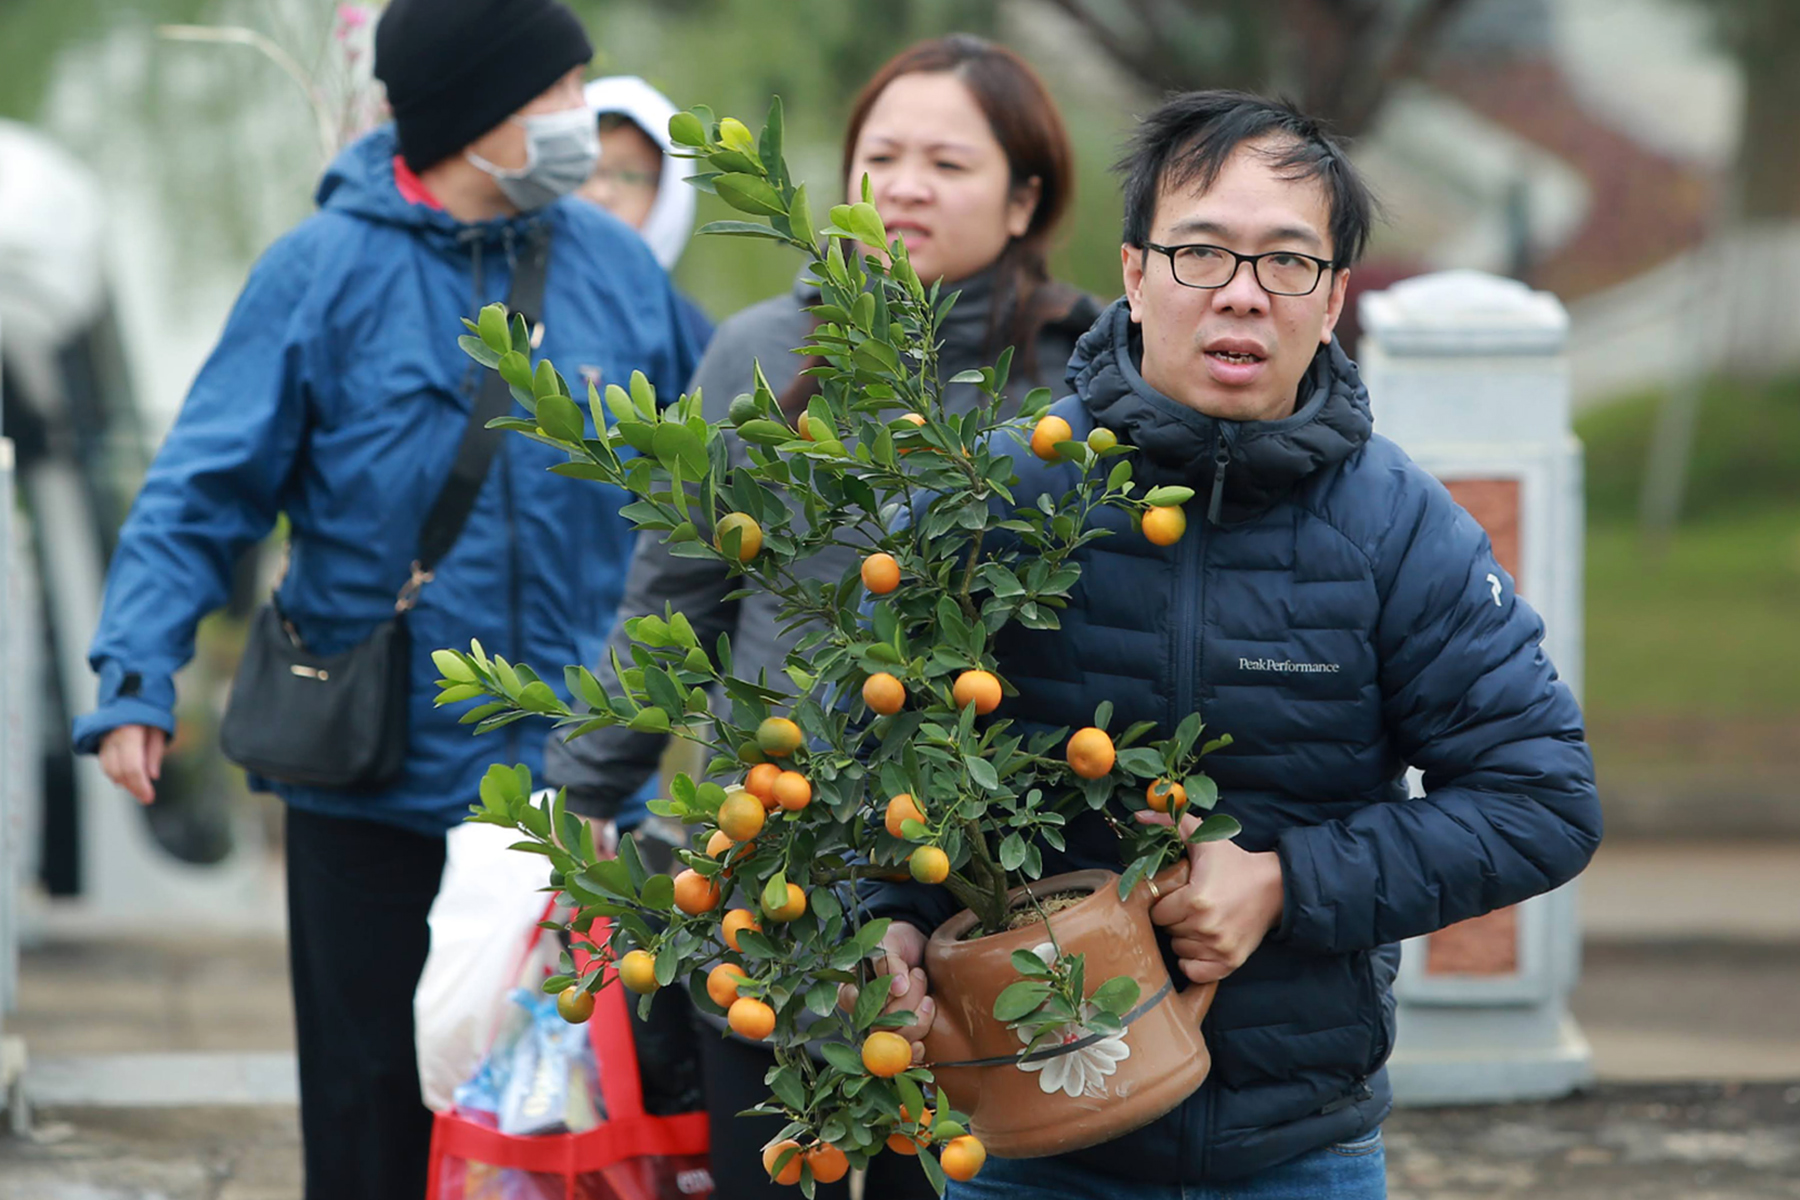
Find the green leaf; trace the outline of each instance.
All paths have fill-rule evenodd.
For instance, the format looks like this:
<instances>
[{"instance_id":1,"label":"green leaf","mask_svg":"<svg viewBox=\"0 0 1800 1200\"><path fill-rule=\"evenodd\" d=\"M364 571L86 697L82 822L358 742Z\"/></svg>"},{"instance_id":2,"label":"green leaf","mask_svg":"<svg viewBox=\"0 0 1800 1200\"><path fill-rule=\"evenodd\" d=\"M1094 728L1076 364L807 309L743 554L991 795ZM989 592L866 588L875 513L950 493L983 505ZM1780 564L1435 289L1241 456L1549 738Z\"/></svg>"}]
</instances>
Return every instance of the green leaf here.
<instances>
[{"instance_id":1,"label":"green leaf","mask_svg":"<svg viewBox=\"0 0 1800 1200\"><path fill-rule=\"evenodd\" d=\"M806 1106L806 1092L797 1070L791 1067L782 1067L777 1070L767 1084L775 1096L791 1109L802 1112Z\"/></svg>"},{"instance_id":2,"label":"green leaf","mask_svg":"<svg viewBox=\"0 0 1800 1200\"><path fill-rule=\"evenodd\" d=\"M1154 868L1161 856L1153 853L1139 858L1132 862L1121 877L1118 886L1118 894L1121 900L1126 899L1139 882Z\"/></svg>"},{"instance_id":3,"label":"green leaf","mask_svg":"<svg viewBox=\"0 0 1800 1200\"><path fill-rule=\"evenodd\" d=\"M613 414L615 422L623 428L640 423L640 419L625 389L616 384L608 384L605 389L605 404Z\"/></svg>"},{"instance_id":4,"label":"green leaf","mask_svg":"<svg viewBox=\"0 0 1800 1200\"><path fill-rule=\"evenodd\" d=\"M477 678L473 670L456 651L445 649L432 651L432 659L443 679L460 683L473 683Z\"/></svg>"},{"instance_id":5,"label":"green leaf","mask_svg":"<svg viewBox=\"0 0 1800 1200\"><path fill-rule=\"evenodd\" d=\"M786 216L788 211L780 196L767 181L755 175L741 172L730 172L718 176L713 182L719 196L729 204L740 211L767 216Z\"/></svg>"},{"instance_id":6,"label":"green leaf","mask_svg":"<svg viewBox=\"0 0 1800 1200\"><path fill-rule=\"evenodd\" d=\"M805 241L812 241L816 233L806 194L806 187L803 183L796 189L790 206L788 215L790 226L795 236Z\"/></svg>"},{"instance_id":7,"label":"green leaf","mask_svg":"<svg viewBox=\"0 0 1800 1200\"><path fill-rule=\"evenodd\" d=\"M915 1124L922 1124L924 1111L926 1107L923 1095L915 1081L909 1077L910 1073L895 1077L894 1084L902 1104L907 1110ZM920 1158L931 1158L931 1155L921 1155Z\"/></svg>"},{"instance_id":8,"label":"green leaf","mask_svg":"<svg viewBox=\"0 0 1800 1200\"><path fill-rule=\"evenodd\" d=\"M1209 811L1216 805L1218 798L1218 790L1216 782L1206 775L1189 776L1183 783L1190 805L1200 810Z\"/></svg>"},{"instance_id":9,"label":"green leaf","mask_svg":"<svg viewBox=\"0 0 1800 1200\"><path fill-rule=\"evenodd\" d=\"M567 715L567 708L550 687L541 681L534 681L525 685L521 690L518 702L521 707L536 713L548 715Z\"/></svg>"},{"instance_id":10,"label":"green leaf","mask_svg":"<svg viewBox=\"0 0 1800 1200\"><path fill-rule=\"evenodd\" d=\"M730 148L710 153L706 157L707 163L715 168L715 173L709 177L716 182L717 173L736 172L761 176L766 174L761 164L750 154Z\"/></svg>"},{"instance_id":11,"label":"green leaf","mask_svg":"<svg viewBox=\"0 0 1800 1200\"><path fill-rule=\"evenodd\" d=\"M936 1155L928 1153L920 1153L916 1160L920 1165L927 1177L928 1183L939 1196L943 1195L947 1187L947 1179Z\"/></svg>"},{"instance_id":12,"label":"green leaf","mask_svg":"<svg viewBox=\"0 0 1800 1200\"><path fill-rule=\"evenodd\" d=\"M672 140L679 145L698 148L707 145L706 130L700 119L690 112L678 112L669 119L668 131Z\"/></svg>"},{"instance_id":13,"label":"green leaf","mask_svg":"<svg viewBox=\"0 0 1800 1200\"><path fill-rule=\"evenodd\" d=\"M777 871L765 884L760 897L762 906L766 909L778 909L787 903L787 879L784 871Z\"/></svg>"},{"instance_id":14,"label":"green leaf","mask_svg":"<svg viewBox=\"0 0 1800 1200\"><path fill-rule=\"evenodd\" d=\"M1116 757L1117 767L1140 779L1157 777L1163 772L1165 764L1161 755L1152 749L1136 747L1119 751Z\"/></svg>"},{"instance_id":15,"label":"green leaf","mask_svg":"<svg viewBox=\"0 0 1800 1200\"><path fill-rule=\"evenodd\" d=\"M754 222L731 220L719 220L705 224L697 230L698 235L750 237L784 242L788 240L778 231L766 225Z\"/></svg>"},{"instance_id":16,"label":"green leaf","mask_svg":"<svg viewBox=\"0 0 1800 1200\"><path fill-rule=\"evenodd\" d=\"M504 305L495 303L484 306L478 316L478 326L481 342L497 355L504 356L512 349Z\"/></svg>"},{"instance_id":17,"label":"green leaf","mask_svg":"<svg viewBox=\"0 0 1800 1200\"><path fill-rule=\"evenodd\" d=\"M1011 832L1003 839L999 848L999 859L1002 869L1010 872L1018 870L1026 858L1027 846L1022 836L1016 832Z\"/></svg>"},{"instance_id":18,"label":"green leaf","mask_svg":"<svg viewBox=\"0 0 1800 1200\"><path fill-rule=\"evenodd\" d=\"M649 874L643 863L634 837L627 836L620 839L618 857L626 865L634 890L641 892L647 881Z\"/></svg>"},{"instance_id":19,"label":"green leaf","mask_svg":"<svg viewBox=\"0 0 1800 1200\"><path fill-rule=\"evenodd\" d=\"M760 960L775 960L787 956L767 935L753 930L745 929L738 932L738 943L746 958Z\"/></svg>"},{"instance_id":20,"label":"green leaf","mask_svg":"<svg viewBox=\"0 0 1800 1200\"><path fill-rule=\"evenodd\" d=\"M1105 981L1088 999L1098 1007L1121 1018L1136 1005L1141 994L1141 989L1137 981L1128 976L1119 976Z\"/></svg>"},{"instance_id":21,"label":"green leaf","mask_svg":"<svg viewBox=\"0 0 1800 1200\"><path fill-rule=\"evenodd\" d=\"M532 385L532 368L526 355L517 351L508 351L502 355L497 370L505 381L512 387L519 388L529 392Z\"/></svg>"},{"instance_id":22,"label":"green leaf","mask_svg":"<svg viewBox=\"0 0 1800 1200\"><path fill-rule=\"evenodd\" d=\"M816 982L807 989L805 1002L809 1011L820 1017L826 1017L835 1009L838 985L830 981L821 980Z\"/></svg>"},{"instance_id":23,"label":"green leaf","mask_svg":"<svg viewBox=\"0 0 1800 1200\"><path fill-rule=\"evenodd\" d=\"M596 861L579 874L581 881L600 891L628 899L633 898L627 867L615 859Z\"/></svg>"},{"instance_id":24,"label":"green leaf","mask_svg":"<svg viewBox=\"0 0 1800 1200\"><path fill-rule=\"evenodd\" d=\"M757 144L746 126L736 118L726 117L719 121L719 142L730 149L747 154L754 153Z\"/></svg>"},{"instance_id":25,"label":"green leaf","mask_svg":"<svg viewBox=\"0 0 1800 1200\"><path fill-rule=\"evenodd\" d=\"M1213 814L1206 817L1187 839L1189 843L1199 843L1223 840L1235 837L1241 832L1241 826L1238 821L1226 814Z\"/></svg>"},{"instance_id":26,"label":"green leaf","mask_svg":"<svg viewBox=\"0 0 1800 1200\"><path fill-rule=\"evenodd\" d=\"M964 763L970 774L977 784L989 790L998 791L1000 786L999 777L992 763L973 755L964 755Z\"/></svg>"},{"instance_id":27,"label":"green leaf","mask_svg":"<svg viewBox=\"0 0 1800 1200\"><path fill-rule=\"evenodd\" d=\"M1166 485L1152 489L1144 498L1146 503L1155 506L1171 506L1185 504L1194 497L1194 490L1185 486L1173 485Z\"/></svg>"},{"instance_id":28,"label":"green leaf","mask_svg":"<svg viewBox=\"0 0 1800 1200\"><path fill-rule=\"evenodd\" d=\"M863 1075L867 1072L856 1049L842 1042L825 1042L820 1045L820 1051L831 1066L848 1075Z\"/></svg>"},{"instance_id":29,"label":"green leaf","mask_svg":"<svg viewBox=\"0 0 1800 1200\"><path fill-rule=\"evenodd\" d=\"M1034 953L1028 950L1016 950L1011 955L1012 965L1020 974L1032 979L1050 979L1050 969L1046 963Z\"/></svg>"},{"instance_id":30,"label":"green leaf","mask_svg":"<svg viewBox=\"0 0 1800 1200\"><path fill-rule=\"evenodd\" d=\"M674 898L674 887L672 878L665 874L657 874L649 877L645 882L641 892L640 901L645 907L663 911L672 910Z\"/></svg>"},{"instance_id":31,"label":"green leaf","mask_svg":"<svg viewBox=\"0 0 1800 1200\"><path fill-rule=\"evenodd\" d=\"M533 389L534 398L540 401L547 397L557 395L567 395L558 375L550 361L546 359L538 361L533 377Z\"/></svg>"},{"instance_id":32,"label":"green leaf","mask_svg":"<svg viewBox=\"0 0 1800 1200\"><path fill-rule=\"evenodd\" d=\"M1052 990L1050 984L1034 980L1026 980L1013 983L1003 990L994 1000L993 1013L996 1020L1005 1023L1017 1021L1035 1011L1044 1004Z\"/></svg>"},{"instance_id":33,"label":"green leaf","mask_svg":"<svg viewBox=\"0 0 1800 1200\"><path fill-rule=\"evenodd\" d=\"M498 365L499 355L477 337L463 335L458 338L458 344L468 356L484 368L493 369Z\"/></svg>"},{"instance_id":34,"label":"green leaf","mask_svg":"<svg viewBox=\"0 0 1800 1200\"><path fill-rule=\"evenodd\" d=\"M605 467L599 464L580 461L572 461L554 464L548 469L553 473L567 477L603 483L616 483L616 476Z\"/></svg>"},{"instance_id":35,"label":"green leaf","mask_svg":"<svg viewBox=\"0 0 1800 1200\"><path fill-rule=\"evenodd\" d=\"M684 425L664 421L656 426L653 441L655 456L667 464L679 462L685 473L692 477L703 477L708 469L707 455L699 437Z\"/></svg>"},{"instance_id":36,"label":"green leaf","mask_svg":"<svg viewBox=\"0 0 1800 1200\"><path fill-rule=\"evenodd\" d=\"M885 227L878 212L872 203L859 202L848 206L843 219L838 218L838 209L833 209L833 217L841 226L856 236L859 241L872 248L887 249L888 241Z\"/></svg>"},{"instance_id":37,"label":"green leaf","mask_svg":"<svg viewBox=\"0 0 1800 1200\"><path fill-rule=\"evenodd\" d=\"M663 734L671 730L671 720L664 709L653 706L642 709L627 722L627 726L632 732Z\"/></svg>"},{"instance_id":38,"label":"green leaf","mask_svg":"<svg viewBox=\"0 0 1800 1200\"><path fill-rule=\"evenodd\" d=\"M795 431L778 422L765 419L757 419L746 422L737 429L738 434L744 441L759 445L774 446L797 440L798 436Z\"/></svg>"},{"instance_id":39,"label":"green leaf","mask_svg":"<svg viewBox=\"0 0 1800 1200\"><path fill-rule=\"evenodd\" d=\"M772 170L780 170L782 164L784 123L781 97L777 94L771 97L770 106L763 130L757 144L757 151L762 161Z\"/></svg>"},{"instance_id":40,"label":"green leaf","mask_svg":"<svg viewBox=\"0 0 1800 1200\"><path fill-rule=\"evenodd\" d=\"M629 393L636 411L646 420L654 420L657 415L657 398L653 387L645 374L640 370L633 370L629 380Z\"/></svg>"},{"instance_id":41,"label":"green leaf","mask_svg":"<svg viewBox=\"0 0 1800 1200\"><path fill-rule=\"evenodd\" d=\"M888 998L888 987L871 984L861 989L852 1017L853 1026L858 1032L868 1029L879 1015ZM886 977L878 977L884 982Z\"/></svg>"}]
</instances>

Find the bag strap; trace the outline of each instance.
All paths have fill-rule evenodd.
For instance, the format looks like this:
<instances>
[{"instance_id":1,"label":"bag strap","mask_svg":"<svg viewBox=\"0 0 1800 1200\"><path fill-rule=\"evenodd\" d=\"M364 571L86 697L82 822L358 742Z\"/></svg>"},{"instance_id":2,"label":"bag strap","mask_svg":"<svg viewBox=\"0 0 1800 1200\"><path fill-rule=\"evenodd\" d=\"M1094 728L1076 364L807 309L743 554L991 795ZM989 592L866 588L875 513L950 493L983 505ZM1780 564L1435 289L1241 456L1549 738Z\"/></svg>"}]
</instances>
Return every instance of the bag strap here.
<instances>
[{"instance_id":1,"label":"bag strap","mask_svg":"<svg viewBox=\"0 0 1800 1200\"><path fill-rule=\"evenodd\" d=\"M601 1088L609 1121L643 1117L644 1110L639 1066L624 989L612 964L605 965L605 984L595 995L596 1009L589 1022L590 1041L598 1059ZM604 943L610 932L609 922L596 918L587 935L576 935L572 948L578 966L582 966L594 947Z\"/></svg>"},{"instance_id":2,"label":"bag strap","mask_svg":"<svg viewBox=\"0 0 1800 1200\"><path fill-rule=\"evenodd\" d=\"M422 525L418 558L412 564L411 575L396 599L396 612L403 613L412 608L421 589L432 580L435 567L449 553L459 537L490 468L502 431L488 428L489 423L510 413L512 405L510 387L497 371L488 371L471 409L469 419L449 473ZM533 347L540 343L542 332L542 311L550 244L548 226L532 225L521 253L517 255L507 304L510 312L524 316Z\"/></svg>"}]
</instances>

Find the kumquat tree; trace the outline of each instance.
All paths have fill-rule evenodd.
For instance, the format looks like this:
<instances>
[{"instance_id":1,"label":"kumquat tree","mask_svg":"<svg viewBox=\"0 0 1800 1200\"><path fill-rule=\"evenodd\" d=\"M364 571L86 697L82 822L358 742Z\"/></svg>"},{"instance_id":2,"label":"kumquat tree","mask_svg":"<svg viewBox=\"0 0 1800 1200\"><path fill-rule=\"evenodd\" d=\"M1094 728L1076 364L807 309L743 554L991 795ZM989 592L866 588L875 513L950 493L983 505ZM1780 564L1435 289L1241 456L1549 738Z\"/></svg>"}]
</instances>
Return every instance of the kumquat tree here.
<instances>
[{"instance_id":1,"label":"kumquat tree","mask_svg":"<svg viewBox=\"0 0 1800 1200\"><path fill-rule=\"evenodd\" d=\"M703 646L679 611L631 620L632 653L609 692L585 664L565 667L568 703L532 669L472 647L437 651L442 705L481 701L462 717L480 733L528 717L549 717L570 738L612 723L687 738L711 755L701 779L680 776L653 810L693 830L675 876L649 873L626 838L616 859L598 857L591 828L555 798L537 798L524 768L492 767L470 819L517 829L520 849L547 855L577 934L596 929L595 957L545 982L573 1020L592 1010L591 993L614 979L643 996L677 985L744 1037L770 1041L777 1059L763 1111L789 1122L763 1156L767 1171L807 1193L888 1148L919 1155L936 1188L979 1171L986 1152L899 1035L911 1014L882 1012L887 989L869 987L840 1007L840 985L857 985L888 924L858 912L858 882L898 876L946 886L988 933L1005 929L1018 900L1008 893L1043 876L1042 846L1061 847L1063 825L1076 811L1103 810L1123 841L1120 897L1181 852L1174 828L1129 820L1132 810L1210 810L1217 793L1198 761L1229 738L1201 745L1198 714L1158 742L1145 724L1110 733L1107 704L1083 730L1024 731L1007 719L994 639L1010 623L1051 630L1080 573L1076 552L1101 535L1087 518L1103 505L1131 510L1164 545L1180 537L1186 487L1134 491L1131 449L1104 430L1079 443L1041 389L1024 398L1019 417L1000 417L1010 359L940 382L937 331L955 299L919 278L867 199L833 207L821 230L783 158L779 99L759 136L700 107L672 118L671 134L708 168L694 180L747 218L710 224L701 233L771 239L804 254L823 293L812 338L797 351L818 357L819 392L796 421L785 419L762 373L717 425L702 419L699 394L665 405L641 375L577 401L550 361L532 363L525 323L496 304L481 311L461 345L479 364L499 371L530 416L496 423L567 452L556 472L629 490L628 520L681 555L724 561L745 588L773 592L786 621L805 630L779 681L736 677L728 637ZM1080 955L1023 955L994 1015L1027 1040L1065 1020L1113 1029L1139 999L1132 978L1083 982ZM1012 451L1078 464L1080 481L1061 498L1014 504ZM855 546L861 569L824 583L805 578L794 565L830 544ZM941 399L950 383L977 385L984 399L972 413L952 416ZM1206 841L1237 833L1233 819L1213 813L1189 837Z\"/></svg>"}]
</instances>

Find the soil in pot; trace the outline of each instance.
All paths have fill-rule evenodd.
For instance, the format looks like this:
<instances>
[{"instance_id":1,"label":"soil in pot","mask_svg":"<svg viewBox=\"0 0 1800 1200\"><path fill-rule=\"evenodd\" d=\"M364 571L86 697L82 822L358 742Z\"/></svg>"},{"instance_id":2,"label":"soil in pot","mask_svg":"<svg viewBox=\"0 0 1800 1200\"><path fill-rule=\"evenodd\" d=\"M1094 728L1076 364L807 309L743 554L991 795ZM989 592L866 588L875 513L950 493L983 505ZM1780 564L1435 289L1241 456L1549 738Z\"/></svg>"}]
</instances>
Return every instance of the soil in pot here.
<instances>
[{"instance_id":1,"label":"soil in pot","mask_svg":"<svg viewBox=\"0 0 1800 1200\"><path fill-rule=\"evenodd\" d=\"M1046 917L1072 907L1088 897L1092 893L1084 891L1064 890L1040 897L1034 905L1028 900L1016 903L1010 913L1006 927L1007 932L1022 929L1034 924L1041 924ZM963 942L972 941L988 935L978 924L958 934L957 940Z\"/></svg>"}]
</instances>

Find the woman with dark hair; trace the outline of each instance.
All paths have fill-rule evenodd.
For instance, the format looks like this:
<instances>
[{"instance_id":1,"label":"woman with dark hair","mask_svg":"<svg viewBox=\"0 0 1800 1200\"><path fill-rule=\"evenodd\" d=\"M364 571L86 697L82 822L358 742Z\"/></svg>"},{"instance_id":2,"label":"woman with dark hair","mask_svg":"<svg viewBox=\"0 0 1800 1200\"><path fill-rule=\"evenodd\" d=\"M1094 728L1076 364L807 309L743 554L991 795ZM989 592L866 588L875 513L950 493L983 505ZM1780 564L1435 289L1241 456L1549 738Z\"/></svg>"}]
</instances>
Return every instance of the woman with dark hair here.
<instances>
[{"instance_id":1,"label":"woman with dark hair","mask_svg":"<svg viewBox=\"0 0 1800 1200\"><path fill-rule=\"evenodd\" d=\"M1073 183L1072 150L1058 111L1037 73L1012 51L975 37L955 35L914 45L885 64L862 90L851 109L842 153L846 195L859 196L864 176L889 234L903 239L915 270L961 296L941 330L943 377L991 363L1010 345L1015 353L1007 395L1012 404L1039 385L1059 390L1074 343L1100 313L1094 299L1049 277L1047 245L1069 204ZM780 630L777 599L765 592L726 601L742 583L713 561L673 556L657 537L641 536L608 650L630 662L626 619L672 608L685 614L705 646L728 632L738 675L781 683L787 653L806 630ZM803 275L790 293L755 304L721 324L689 387L703 389L707 419L721 420L733 398L752 389L753 363L759 361L790 417L802 412L817 386L793 348L807 342L820 293ZM775 1118L735 1116L767 1095L762 1076L773 1061L768 1050L702 1026L700 1037L719 1200L788 1193L771 1185L761 1171L759 1150L781 1126ZM594 819L610 819L657 768L668 738L614 727L565 743L553 736L547 752L548 783L568 789L568 806ZM915 1162L887 1153L876 1160L864 1194L870 1200L934 1195ZM803 564L808 576L834 582L856 566L851 550L835 546ZM952 412L969 412L980 395L971 385L956 385L945 392ZM609 652L596 664L603 686L613 684ZM843 1183L820 1186L819 1195L835 1199L848 1194ZM657 1007L682 1003L665 992Z\"/></svg>"}]
</instances>

